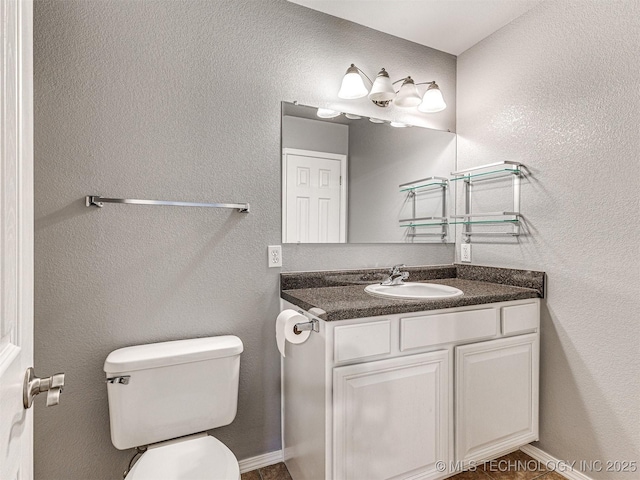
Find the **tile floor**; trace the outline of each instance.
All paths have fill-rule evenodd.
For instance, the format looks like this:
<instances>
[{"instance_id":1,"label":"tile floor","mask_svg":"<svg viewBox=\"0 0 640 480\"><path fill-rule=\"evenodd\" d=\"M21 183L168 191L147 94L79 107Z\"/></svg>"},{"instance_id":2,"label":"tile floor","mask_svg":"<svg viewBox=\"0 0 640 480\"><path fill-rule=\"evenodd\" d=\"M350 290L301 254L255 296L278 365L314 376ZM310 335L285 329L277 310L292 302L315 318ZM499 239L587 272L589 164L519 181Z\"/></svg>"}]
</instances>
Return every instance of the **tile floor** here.
<instances>
[{"instance_id":1,"label":"tile floor","mask_svg":"<svg viewBox=\"0 0 640 480\"><path fill-rule=\"evenodd\" d=\"M292 479L284 463L280 462L280 463L241 474L241 480L292 480Z\"/></svg>"},{"instance_id":2,"label":"tile floor","mask_svg":"<svg viewBox=\"0 0 640 480\"><path fill-rule=\"evenodd\" d=\"M475 471L467 471L449 478L449 480L558 480L563 480L566 478L556 472L549 471L541 463L519 450L512 453L486 463L477 467Z\"/></svg>"},{"instance_id":3,"label":"tile floor","mask_svg":"<svg viewBox=\"0 0 640 480\"><path fill-rule=\"evenodd\" d=\"M541 464L521 451L516 451L480 466L474 471L469 471L453 476L448 480L566 480L563 476L555 472L549 471ZM248 472L241 475L241 480L292 480L283 462L273 465ZM351 479L355 480L368 480L366 479Z\"/></svg>"}]
</instances>

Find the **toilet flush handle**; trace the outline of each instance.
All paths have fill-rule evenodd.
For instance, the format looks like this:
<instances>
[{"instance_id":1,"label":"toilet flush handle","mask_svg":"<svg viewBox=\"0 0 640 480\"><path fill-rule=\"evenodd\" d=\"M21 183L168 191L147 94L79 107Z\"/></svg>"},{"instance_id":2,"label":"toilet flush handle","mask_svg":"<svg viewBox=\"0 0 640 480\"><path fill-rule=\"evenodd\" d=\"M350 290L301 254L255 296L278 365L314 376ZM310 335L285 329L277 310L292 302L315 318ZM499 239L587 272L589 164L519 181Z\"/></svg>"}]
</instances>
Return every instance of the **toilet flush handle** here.
<instances>
[{"instance_id":1,"label":"toilet flush handle","mask_svg":"<svg viewBox=\"0 0 640 480\"><path fill-rule=\"evenodd\" d=\"M25 409L30 408L33 402L34 397L40 393L47 392L47 398L46 405L51 406L58 405L61 394L64 386L65 374L61 372L50 377L40 378L36 376L33 367L29 367L25 374L23 388L23 405Z\"/></svg>"},{"instance_id":2,"label":"toilet flush handle","mask_svg":"<svg viewBox=\"0 0 640 480\"><path fill-rule=\"evenodd\" d=\"M119 376L111 377L107 378L105 382L107 383L114 384L119 384L128 385L130 380L130 375L122 375L124 376Z\"/></svg>"}]
</instances>

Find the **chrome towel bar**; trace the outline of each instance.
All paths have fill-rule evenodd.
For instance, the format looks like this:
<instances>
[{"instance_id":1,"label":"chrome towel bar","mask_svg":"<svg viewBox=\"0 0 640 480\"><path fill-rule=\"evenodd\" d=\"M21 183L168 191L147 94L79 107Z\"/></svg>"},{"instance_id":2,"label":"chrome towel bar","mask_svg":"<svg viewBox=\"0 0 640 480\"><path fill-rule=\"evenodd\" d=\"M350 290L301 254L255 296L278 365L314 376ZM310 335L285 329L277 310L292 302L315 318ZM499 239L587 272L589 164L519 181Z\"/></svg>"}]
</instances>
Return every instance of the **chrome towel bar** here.
<instances>
[{"instance_id":1,"label":"chrome towel bar","mask_svg":"<svg viewBox=\"0 0 640 480\"><path fill-rule=\"evenodd\" d=\"M91 195L93 196L85 196L85 205L88 207L93 206L102 208L104 203L134 204L141 205L155 205L172 206L195 207L224 208L229 208L238 209L239 212L245 213L249 213L250 209L250 205L247 203L236 204L230 203L203 203L191 202L173 201L155 200L129 199L109 198Z\"/></svg>"}]
</instances>

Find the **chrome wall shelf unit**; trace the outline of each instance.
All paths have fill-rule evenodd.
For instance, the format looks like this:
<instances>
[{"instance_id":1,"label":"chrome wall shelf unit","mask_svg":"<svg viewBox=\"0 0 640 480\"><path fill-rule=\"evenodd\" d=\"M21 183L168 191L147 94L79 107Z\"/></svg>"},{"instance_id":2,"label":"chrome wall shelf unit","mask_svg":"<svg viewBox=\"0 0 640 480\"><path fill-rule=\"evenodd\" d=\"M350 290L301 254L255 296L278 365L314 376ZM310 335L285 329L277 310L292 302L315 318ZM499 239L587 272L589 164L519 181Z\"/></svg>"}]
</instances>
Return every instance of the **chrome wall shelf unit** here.
<instances>
[{"instance_id":1,"label":"chrome wall shelf unit","mask_svg":"<svg viewBox=\"0 0 640 480\"><path fill-rule=\"evenodd\" d=\"M423 237L440 237L443 242L447 238L448 231L447 191L449 183L448 178L433 176L406 183L399 185L400 192L407 192L408 197L412 204L412 217L404 219L399 219L400 227L409 229L406 235L410 238ZM417 208L416 204L417 200L417 191L423 192L440 189L442 194L442 216L417 217ZM418 232L416 229L421 227L440 227L440 230L436 232Z\"/></svg>"},{"instance_id":2,"label":"chrome wall shelf unit","mask_svg":"<svg viewBox=\"0 0 640 480\"><path fill-rule=\"evenodd\" d=\"M526 166L520 163L511 161L502 161L450 173L453 177L451 181L462 181L464 185L463 194L464 214L452 216L451 224L459 224L463 226L462 234L466 243L470 242L472 236L507 236L516 237L521 234L521 221L520 202L521 180L526 171ZM486 180L503 178L511 175L512 181L513 203L511 210L494 212L472 212L472 187L474 183ZM472 225L511 225L511 231L472 231Z\"/></svg>"}]
</instances>

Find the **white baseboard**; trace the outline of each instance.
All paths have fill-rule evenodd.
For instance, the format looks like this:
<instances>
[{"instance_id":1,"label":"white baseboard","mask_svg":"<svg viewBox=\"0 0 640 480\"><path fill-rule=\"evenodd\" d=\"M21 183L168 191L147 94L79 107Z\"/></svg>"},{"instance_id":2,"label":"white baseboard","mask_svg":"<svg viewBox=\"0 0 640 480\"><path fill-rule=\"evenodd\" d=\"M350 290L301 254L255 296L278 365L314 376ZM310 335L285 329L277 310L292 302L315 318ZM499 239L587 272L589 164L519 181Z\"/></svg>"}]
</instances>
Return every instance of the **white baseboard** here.
<instances>
[{"instance_id":1,"label":"white baseboard","mask_svg":"<svg viewBox=\"0 0 640 480\"><path fill-rule=\"evenodd\" d=\"M283 461L283 454L282 450L276 451L253 457L239 461L240 473L245 473L256 469L261 468L275 464Z\"/></svg>"},{"instance_id":2,"label":"white baseboard","mask_svg":"<svg viewBox=\"0 0 640 480\"><path fill-rule=\"evenodd\" d=\"M558 459L538 448L531 445L526 445L519 448L523 452L546 465L549 470L553 470L570 480L594 480L582 472L575 470L571 470L566 463ZM272 465L283 461L283 454L282 450L276 451L242 460L239 461L240 473L245 473L260 468Z\"/></svg>"},{"instance_id":3,"label":"white baseboard","mask_svg":"<svg viewBox=\"0 0 640 480\"><path fill-rule=\"evenodd\" d=\"M572 470L570 466L564 461L558 459L538 448L531 445L526 445L520 448L521 451L542 463L546 466L548 470L552 470L556 472L569 480L592 480L592 478L577 470Z\"/></svg>"}]
</instances>

